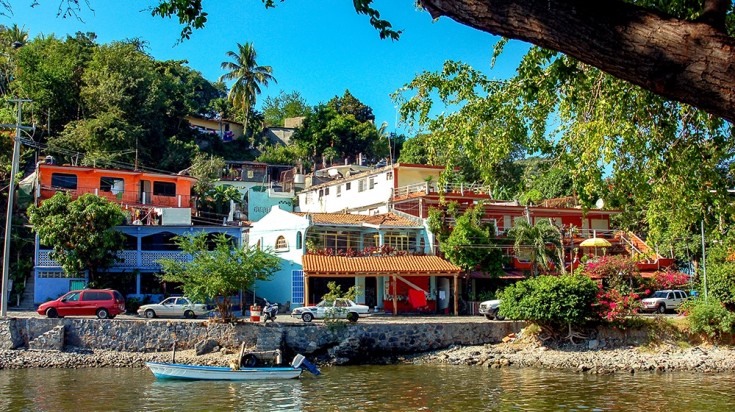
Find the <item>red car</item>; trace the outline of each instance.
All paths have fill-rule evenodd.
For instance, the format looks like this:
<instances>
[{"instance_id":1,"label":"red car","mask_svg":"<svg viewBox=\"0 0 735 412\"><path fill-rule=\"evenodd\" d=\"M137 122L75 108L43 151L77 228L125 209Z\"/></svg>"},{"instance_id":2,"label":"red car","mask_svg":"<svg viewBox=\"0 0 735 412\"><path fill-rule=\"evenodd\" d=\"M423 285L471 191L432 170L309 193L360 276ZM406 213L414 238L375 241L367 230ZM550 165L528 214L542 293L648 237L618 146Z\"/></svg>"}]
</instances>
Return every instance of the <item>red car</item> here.
<instances>
[{"instance_id":1,"label":"red car","mask_svg":"<svg viewBox=\"0 0 735 412\"><path fill-rule=\"evenodd\" d=\"M108 289L87 289L81 290L71 291L55 300L43 303L38 307L37 312L41 315L45 315L49 318L54 318L68 316L96 316L101 319L113 318L119 314L125 313L125 301L123 296L119 291Z\"/></svg>"}]
</instances>

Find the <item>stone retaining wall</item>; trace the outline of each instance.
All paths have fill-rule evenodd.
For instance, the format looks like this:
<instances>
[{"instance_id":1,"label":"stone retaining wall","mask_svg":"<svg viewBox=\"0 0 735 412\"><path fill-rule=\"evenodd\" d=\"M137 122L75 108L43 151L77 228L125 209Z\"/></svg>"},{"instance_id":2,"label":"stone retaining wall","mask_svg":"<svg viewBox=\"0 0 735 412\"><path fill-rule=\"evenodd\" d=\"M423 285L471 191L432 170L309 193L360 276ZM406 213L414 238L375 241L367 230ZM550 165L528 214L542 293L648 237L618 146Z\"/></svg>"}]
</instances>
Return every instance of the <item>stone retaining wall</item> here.
<instances>
[{"instance_id":1,"label":"stone retaining wall","mask_svg":"<svg viewBox=\"0 0 735 412\"><path fill-rule=\"evenodd\" d=\"M237 350L243 342L248 347L255 347L259 350L280 349L306 355L326 355L340 363L350 362L373 356L388 356L429 351L448 347L452 345L474 345L499 342L504 336L520 330L524 324L513 322L445 323L440 321L417 323L316 323L308 324L294 323L257 324L251 323L225 324L202 321L169 321L74 319L11 318L0 320L0 348L27 348L31 342L50 330L63 326L66 347L133 352L158 352L171 350L175 340L177 349L194 349L197 343L209 339L217 341L220 346Z\"/></svg>"}]
</instances>

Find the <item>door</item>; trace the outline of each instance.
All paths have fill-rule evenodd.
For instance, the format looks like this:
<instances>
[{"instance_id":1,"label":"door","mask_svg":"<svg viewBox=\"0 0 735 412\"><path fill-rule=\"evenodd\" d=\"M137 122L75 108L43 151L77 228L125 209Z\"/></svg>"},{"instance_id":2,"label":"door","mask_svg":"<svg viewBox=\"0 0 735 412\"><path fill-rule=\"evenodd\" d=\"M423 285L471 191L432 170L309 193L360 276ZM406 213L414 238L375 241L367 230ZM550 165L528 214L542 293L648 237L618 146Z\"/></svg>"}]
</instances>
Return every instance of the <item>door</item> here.
<instances>
[{"instance_id":1,"label":"door","mask_svg":"<svg viewBox=\"0 0 735 412\"><path fill-rule=\"evenodd\" d=\"M449 307L450 289L450 278L439 278L437 284L438 282L438 288L437 305L440 312L441 313L447 312Z\"/></svg>"},{"instance_id":2,"label":"door","mask_svg":"<svg viewBox=\"0 0 735 412\"><path fill-rule=\"evenodd\" d=\"M139 197L139 202L142 204L150 204L151 202L152 189L151 182L147 180L140 180Z\"/></svg>"},{"instance_id":3,"label":"door","mask_svg":"<svg viewBox=\"0 0 735 412\"><path fill-rule=\"evenodd\" d=\"M59 316L81 315L82 314L79 307L80 303L80 299L81 291L71 292L61 298L56 308Z\"/></svg>"}]
</instances>

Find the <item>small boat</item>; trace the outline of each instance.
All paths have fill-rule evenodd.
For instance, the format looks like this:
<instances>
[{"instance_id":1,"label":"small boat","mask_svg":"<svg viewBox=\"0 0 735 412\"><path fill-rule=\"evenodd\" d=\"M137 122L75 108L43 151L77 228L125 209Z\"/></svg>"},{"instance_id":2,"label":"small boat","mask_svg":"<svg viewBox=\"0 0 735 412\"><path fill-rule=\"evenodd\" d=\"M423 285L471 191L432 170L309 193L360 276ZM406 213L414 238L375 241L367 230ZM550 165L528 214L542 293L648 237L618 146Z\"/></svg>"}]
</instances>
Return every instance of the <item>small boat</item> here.
<instances>
[{"instance_id":1,"label":"small boat","mask_svg":"<svg viewBox=\"0 0 735 412\"><path fill-rule=\"evenodd\" d=\"M184 364L153 362L146 362L146 366L149 368L156 378L161 379L196 380L223 380L238 381L272 379L295 379L299 377L304 369L305 369L316 375L321 374L318 369L301 355L297 355L290 366L280 367L258 367L236 368L213 366L204 366Z\"/></svg>"}]
</instances>

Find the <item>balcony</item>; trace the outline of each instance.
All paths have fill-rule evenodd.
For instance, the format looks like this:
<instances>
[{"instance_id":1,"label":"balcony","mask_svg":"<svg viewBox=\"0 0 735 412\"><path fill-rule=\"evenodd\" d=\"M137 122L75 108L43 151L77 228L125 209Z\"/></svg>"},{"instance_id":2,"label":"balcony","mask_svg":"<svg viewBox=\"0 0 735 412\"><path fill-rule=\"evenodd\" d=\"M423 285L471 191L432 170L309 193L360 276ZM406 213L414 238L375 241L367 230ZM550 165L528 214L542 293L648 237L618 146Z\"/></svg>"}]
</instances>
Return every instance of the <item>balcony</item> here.
<instances>
[{"instance_id":1,"label":"balcony","mask_svg":"<svg viewBox=\"0 0 735 412\"><path fill-rule=\"evenodd\" d=\"M173 208L186 208L195 209L195 205L194 198L189 195L168 195L154 194L150 192L141 192L136 190L130 191L126 190L122 191L103 191L96 187L78 187L75 189L65 189L42 186L40 189L40 199L47 199L53 196L56 192L63 191L69 193L73 200L84 194L89 193L105 198L111 201L122 205L139 206L147 206Z\"/></svg>"},{"instance_id":2,"label":"balcony","mask_svg":"<svg viewBox=\"0 0 735 412\"><path fill-rule=\"evenodd\" d=\"M164 258L185 262L190 260L190 256L185 255L178 251L147 251L123 250L117 255L121 260L113 265L109 270L116 271L131 270L157 271L161 268L157 261ZM40 249L38 253L36 264L37 267L58 267L61 265L50 257L51 250Z\"/></svg>"}]
</instances>

